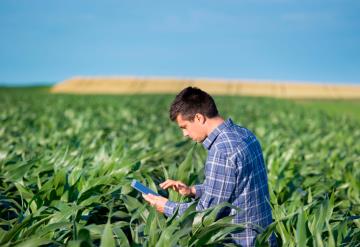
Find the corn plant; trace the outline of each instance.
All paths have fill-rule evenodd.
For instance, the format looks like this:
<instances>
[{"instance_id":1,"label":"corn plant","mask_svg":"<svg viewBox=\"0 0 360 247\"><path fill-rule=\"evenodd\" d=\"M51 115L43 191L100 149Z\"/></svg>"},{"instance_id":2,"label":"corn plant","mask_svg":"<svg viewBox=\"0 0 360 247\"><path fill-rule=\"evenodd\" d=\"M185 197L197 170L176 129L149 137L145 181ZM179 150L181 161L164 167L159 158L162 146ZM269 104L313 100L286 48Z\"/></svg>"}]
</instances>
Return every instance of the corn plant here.
<instances>
[{"instance_id":1,"label":"corn plant","mask_svg":"<svg viewBox=\"0 0 360 247\"><path fill-rule=\"evenodd\" d=\"M174 95L95 96L53 95L43 90L0 90L0 246L201 246L232 245L229 241L230 233L243 230L244 225L232 223L232 216L219 219L215 217L223 205L200 212L195 211L196 200L184 214L167 218L148 205L130 185L132 179L137 179L162 195L175 201L192 202L190 198L184 198L173 191L162 191L157 185L168 178L181 180L190 185L205 181L203 171L206 154L204 148L184 139L176 125L168 120L168 107ZM290 101L265 98L215 97L222 114L255 132L262 145L268 170L270 197L274 221L267 229L260 229L256 244L261 247L267 244L267 239L273 232L281 246L360 246L360 132L358 120L348 116L332 115L316 109L310 110Z\"/></svg>"}]
</instances>

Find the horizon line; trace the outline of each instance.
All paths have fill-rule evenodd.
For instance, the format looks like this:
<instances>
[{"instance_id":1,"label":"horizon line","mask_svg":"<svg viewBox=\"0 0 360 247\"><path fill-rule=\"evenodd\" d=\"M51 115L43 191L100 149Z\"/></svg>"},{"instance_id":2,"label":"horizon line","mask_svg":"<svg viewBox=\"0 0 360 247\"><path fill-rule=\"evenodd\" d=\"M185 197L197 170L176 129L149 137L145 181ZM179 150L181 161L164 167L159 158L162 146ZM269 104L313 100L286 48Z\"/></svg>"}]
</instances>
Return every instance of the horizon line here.
<instances>
[{"instance_id":1,"label":"horizon line","mask_svg":"<svg viewBox=\"0 0 360 247\"><path fill-rule=\"evenodd\" d=\"M326 85L330 84L333 85L340 85L359 86L360 82L344 82L336 81L338 82L324 81L296 80L289 80L267 79L243 78L210 77L202 76L175 76L143 75L75 75L62 80L46 81L28 81L30 82L22 81L0 81L0 86L11 87L20 87L43 86L53 86L64 81L77 78L88 79L120 79L129 78L140 79L179 80L189 81L190 80L204 80L218 82L220 81L234 83L246 82L251 83L262 83L281 84L285 83L296 84L306 84L317 85L315 84Z\"/></svg>"}]
</instances>

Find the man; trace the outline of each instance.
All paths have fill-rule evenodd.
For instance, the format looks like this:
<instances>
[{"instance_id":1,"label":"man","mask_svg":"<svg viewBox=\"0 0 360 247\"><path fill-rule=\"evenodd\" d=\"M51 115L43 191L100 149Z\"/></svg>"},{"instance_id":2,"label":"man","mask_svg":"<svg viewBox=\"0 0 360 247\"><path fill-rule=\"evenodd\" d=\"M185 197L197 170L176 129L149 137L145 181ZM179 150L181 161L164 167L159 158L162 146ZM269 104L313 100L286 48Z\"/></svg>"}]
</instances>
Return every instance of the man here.
<instances>
[{"instance_id":1,"label":"man","mask_svg":"<svg viewBox=\"0 0 360 247\"><path fill-rule=\"evenodd\" d=\"M245 128L235 125L231 119L224 120L219 114L213 98L205 92L197 88L187 87L176 96L170 108L170 119L176 122L182 130L184 136L188 137L197 142L201 142L208 151L208 155L205 165L205 183L189 187L180 181L167 180L159 186L165 189L171 188L185 196L192 196L199 199L196 209L199 211L227 201L241 210L237 212L233 210L232 214L236 212L233 223L247 223L265 228L272 223L271 209L269 202L268 181L262 151L259 143L254 134ZM173 202L163 197L148 194L143 197L160 212L170 217L178 207L180 215L189 207L190 203L181 203ZM254 246L257 232L250 227L241 232L231 235L234 242L243 246ZM276 245L273 236L271 245Z\"/></svg>"}]
</instances>

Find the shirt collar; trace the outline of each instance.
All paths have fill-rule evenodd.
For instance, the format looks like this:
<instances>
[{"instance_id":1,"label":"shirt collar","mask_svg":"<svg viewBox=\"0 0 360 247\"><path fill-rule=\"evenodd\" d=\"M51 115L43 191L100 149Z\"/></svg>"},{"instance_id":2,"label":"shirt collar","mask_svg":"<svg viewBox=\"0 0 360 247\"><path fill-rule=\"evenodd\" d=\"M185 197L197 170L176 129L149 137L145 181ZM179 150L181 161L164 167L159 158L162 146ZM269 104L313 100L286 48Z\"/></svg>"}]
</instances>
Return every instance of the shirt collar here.
<instances>
[{"instance_id":1,"label":"shirt collar","mask_svg":"<svg viewBox=\"0 0 360 247\"><path fill-rule=\"evenodd\" d=\"M229 118L221 124L212 131L202 143L205 148L209 150L211 146L215 140L222 130L233 125L231 118Z\"/></svg>"}]
</instances>

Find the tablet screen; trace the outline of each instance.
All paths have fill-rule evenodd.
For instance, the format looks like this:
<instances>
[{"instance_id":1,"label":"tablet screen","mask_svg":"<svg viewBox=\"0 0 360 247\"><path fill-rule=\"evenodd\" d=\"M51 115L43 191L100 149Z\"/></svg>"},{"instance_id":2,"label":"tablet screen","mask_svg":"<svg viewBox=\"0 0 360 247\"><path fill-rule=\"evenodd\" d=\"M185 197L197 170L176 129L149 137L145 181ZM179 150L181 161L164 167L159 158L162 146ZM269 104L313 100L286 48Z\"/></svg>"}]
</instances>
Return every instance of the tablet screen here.
<instances>
[{"instance_id":1,"label":"tablet screen","mask_svg":"<svg viewBox=\"0 0 360 247\"><path fill-rule=\"evenodd\" d=\"M141 183L134 179L131 184L131 186L140 192L144 194L152 194L158 196L160 195L158 194L152 190Z\"/></svg>"}]
</instances>

